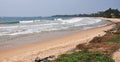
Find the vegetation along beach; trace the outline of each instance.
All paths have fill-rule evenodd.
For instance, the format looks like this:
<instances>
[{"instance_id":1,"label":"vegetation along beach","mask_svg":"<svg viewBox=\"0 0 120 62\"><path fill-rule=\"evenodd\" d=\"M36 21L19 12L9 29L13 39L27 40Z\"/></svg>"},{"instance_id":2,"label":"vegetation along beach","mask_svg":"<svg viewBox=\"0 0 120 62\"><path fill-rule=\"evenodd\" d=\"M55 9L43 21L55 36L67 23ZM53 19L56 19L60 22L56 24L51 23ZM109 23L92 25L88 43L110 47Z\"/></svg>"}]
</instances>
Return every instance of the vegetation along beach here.
<instances>
[{"instance_id":1,"label":"vegetation along beach","mask_svg":"<svg viewBox=\"0 0 120 62\"><path fill-rule=\"evenodd\" d=\"M48 1L50 0L42 1L37 0L35 1L25 1L21 0L21 1L12 0L10 1L6 0L4 1L0 1L1 2L0 7L1 8L0 13L0 62L120 62L120 9L119 5L120 5L118 0L114 1L99 1L95 0L87 2L86 1L88 0L82 1L83 0L77 1L66 1L68 0L62 1L64 0L58 1ZM109 5L105 6L105 3Z\"/></svg>"}]
</instances>

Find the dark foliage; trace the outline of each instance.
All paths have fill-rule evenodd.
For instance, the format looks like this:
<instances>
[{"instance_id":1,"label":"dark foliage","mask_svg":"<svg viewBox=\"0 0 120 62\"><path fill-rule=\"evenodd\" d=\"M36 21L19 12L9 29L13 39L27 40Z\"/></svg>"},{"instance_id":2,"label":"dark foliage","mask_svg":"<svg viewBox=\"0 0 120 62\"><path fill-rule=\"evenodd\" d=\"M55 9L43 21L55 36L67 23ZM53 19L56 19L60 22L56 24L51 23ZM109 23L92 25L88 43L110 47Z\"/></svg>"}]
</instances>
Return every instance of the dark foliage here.
<instances>
[{"instance_id":1,"label":"dark foliage","mask_svg":"<svg viewBox=\"0 0 120 62\"><path fill-rule=\"evenodd\" d=\"M81 14L69 15L55 15L51 17L101 17L114 18L120 18L120 11L117 9L112 9L111 8L107 9L107 10L96 13L86 14Z\"/></svg>"},{"instance_id":2,"label":"dark foliage","mask_svg":"<svg viewBox=\"0 0 120 62\"><path fill-rule=\"evenodd\" d=\"M103 17L112 18L120 18L120 11L117 9L113 9L109 8L109 9L103 12Z\"/></svg>"}]
</instances>

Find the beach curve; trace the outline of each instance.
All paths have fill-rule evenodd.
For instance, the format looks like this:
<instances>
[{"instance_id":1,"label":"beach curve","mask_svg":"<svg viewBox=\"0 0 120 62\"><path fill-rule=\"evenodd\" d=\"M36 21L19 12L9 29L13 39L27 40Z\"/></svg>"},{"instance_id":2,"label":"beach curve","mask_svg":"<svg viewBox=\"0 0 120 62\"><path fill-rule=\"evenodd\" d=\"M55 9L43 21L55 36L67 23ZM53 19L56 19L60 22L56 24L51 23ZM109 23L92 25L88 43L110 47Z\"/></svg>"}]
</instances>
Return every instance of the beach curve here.
<instances>
[{"instance_id":1,"label":"beach curve","mask_svg":"<svg viewBox=\"0 0 120 62\"><path fill-rule=\"evenodd\" d=\"M104 26L96 28L90 29L83 31L82 31L78 33L72 34L74 35L67 36L63 38L50 40L45 42L36 43L34 44L24 46L15 48L2 51L0 51L0 62L11 62L9 61L14 62L15 60L15 62L19 61L20 62L33 62L36 57L42 57L40 58L52 55L58 56L56 55L62 54L69 50L73 48L75 48L75 47L77 44L89 42L93 37L94 39L94 37L99 35L100 36L104 35L105 33L104 31L108 30L114 27L116 25L113 23L105 26ZM115 19L110 20L112 19L102 18L100 19L109 20L113 22L115 21L116 23Z\"/></svg>"}]
</instances>

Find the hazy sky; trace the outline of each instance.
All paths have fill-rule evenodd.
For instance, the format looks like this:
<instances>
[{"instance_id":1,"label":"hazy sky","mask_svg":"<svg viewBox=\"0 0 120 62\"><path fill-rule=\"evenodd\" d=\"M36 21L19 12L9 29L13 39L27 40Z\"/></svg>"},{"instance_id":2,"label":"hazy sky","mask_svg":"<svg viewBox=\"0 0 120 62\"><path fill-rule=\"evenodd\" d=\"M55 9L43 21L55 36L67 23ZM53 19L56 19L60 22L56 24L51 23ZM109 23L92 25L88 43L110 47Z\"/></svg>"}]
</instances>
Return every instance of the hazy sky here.
<instances>
[{"instance_id":1,"label":"hazy sky","mask_svg":"<svg viewBox=\"0 0 120 62\"><path fill-rule=\"evenodd\" d=\"M47 16L59 14L72 14L87 13L93 13L99 11L105 10L109 8L113 8L118 9L120 10L120 0L0 0L0 16Z\"/></svg>"}]
</instances>

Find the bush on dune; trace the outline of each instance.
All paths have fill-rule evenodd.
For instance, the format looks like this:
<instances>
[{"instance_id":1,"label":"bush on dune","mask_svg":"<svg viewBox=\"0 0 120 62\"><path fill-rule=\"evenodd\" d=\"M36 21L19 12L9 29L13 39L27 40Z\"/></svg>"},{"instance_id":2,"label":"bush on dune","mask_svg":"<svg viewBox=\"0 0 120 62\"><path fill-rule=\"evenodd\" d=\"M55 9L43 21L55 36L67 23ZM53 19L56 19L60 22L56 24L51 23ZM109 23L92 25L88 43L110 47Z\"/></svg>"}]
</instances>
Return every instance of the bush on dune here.
<instances>
[{"instance_id":1,"label":"bush on dune","mask_svg":"<svg viewBox=\"0 0 120 62\"><path fill-rule=\"evenodd\" d=\"M114 62L114 60L106 55L104 54L102 54L98 52L90 52L86 50L85 51L75 52L71 54L63 54L58 57L59 58L53 61L54 62Z\"/></svg>"}]
</instances>

